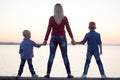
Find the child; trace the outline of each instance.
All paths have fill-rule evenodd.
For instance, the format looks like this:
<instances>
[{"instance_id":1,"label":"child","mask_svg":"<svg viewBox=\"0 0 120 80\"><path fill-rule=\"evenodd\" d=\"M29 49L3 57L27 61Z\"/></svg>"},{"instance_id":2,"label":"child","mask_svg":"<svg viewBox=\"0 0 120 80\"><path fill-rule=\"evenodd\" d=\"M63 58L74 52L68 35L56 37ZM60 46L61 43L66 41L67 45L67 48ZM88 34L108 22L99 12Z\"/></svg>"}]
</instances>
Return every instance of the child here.
<instances>
[{"instance_id":1,"label":"child","mask_svg":"<svg viewBox=\"0 0 120 80\"><path fill-rule=\"evenodd\" d=\"M31 34L29 30L24 30L23 33L24 38L20 45L20 47L19 52L21 56L21 60L20 67L19 68L17 77L20 77L23 71L24 66L26 61L27 60L29 67L29 69L31 73L32 77L38 77L38 75L36 75L36 74L33 67L32 62L33 52L33 48L34 46L39 48L42 44L36 44L34 41L30 40L31 36Z\"/></svg>"},{"instance_id":2,"label":"child","mask_svg":"<svg viewBox=\"0 0 120 80\"><path fill-rule=\"evenodd\" d=\"M100 73L102 78L106 78L106 76L104 72L104 70L100 57L100 54L103 54L102 53L102 44L100 36L100 34L95 31L96 27L95 22L90 22L89 25L89 27L88 27L90 31L90 32L87 33L84 38L81 42L76 42L72 44L85 44L87 41L88 46L87 51L86 61L83 74L81 77L84 78L88 77L87 76L88 69L89 67L89 63L90 65L92 55L95 57L97 64L99 68ZM99 55L99 49L100 48L100 53ZM98 44L99 46L99 48L98 49Z\"/></svg>"}]
</instances>

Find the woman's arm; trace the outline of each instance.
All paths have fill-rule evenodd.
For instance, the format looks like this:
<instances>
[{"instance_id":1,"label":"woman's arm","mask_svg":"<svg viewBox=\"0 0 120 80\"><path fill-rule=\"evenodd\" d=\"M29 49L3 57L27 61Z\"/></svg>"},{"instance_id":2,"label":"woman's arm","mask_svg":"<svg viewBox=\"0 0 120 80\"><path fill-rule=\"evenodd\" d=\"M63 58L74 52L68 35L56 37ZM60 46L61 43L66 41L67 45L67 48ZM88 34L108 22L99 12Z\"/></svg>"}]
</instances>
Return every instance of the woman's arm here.
<instances>
[{"instance_id":1,"label":"woman's arm","mask_svg":"<svg viewBox=\"0 0 120 80\"><path fill-rule=\"evenodd\" d=\"M66 28L68 33L72 40L74 40L72 32L68 21L67 17L65 17L66 19Z\"/></svg>"},{"instance_id":2,"label":"woman's arm","mask_svg":"<svg viewBox=\"0 0 120 80\"><path fill-rule=\"evenodd\" d=\"M51 31L51 19L50 17L48 27L46 32L45 39L43 40L47 41L50 33Z\"/></svg>"},{"instance_id":3,"label":"woman's arm","mask_svg":"<svg viewBox=\"0 0 120 80\"><path fill-rule=\"evenodd\" d=\"M75 41L70 27L67 17L65 17L66 19L66 25L67 33L68 31L70 38L71 36L71 42L74 46Z\"/></svg>"},{"instance_id":4,"label":"woman's arm","mask_svg":"<svg viewBox=\"0 0 120 80\"><path fill-rule=\"evenodd\" d=\"M43 45L46 45L47 43L47 41L49 37L49 35L51 31L51 17L50 17L48 26L44 40Z\"/></svg>"}]
</instances>

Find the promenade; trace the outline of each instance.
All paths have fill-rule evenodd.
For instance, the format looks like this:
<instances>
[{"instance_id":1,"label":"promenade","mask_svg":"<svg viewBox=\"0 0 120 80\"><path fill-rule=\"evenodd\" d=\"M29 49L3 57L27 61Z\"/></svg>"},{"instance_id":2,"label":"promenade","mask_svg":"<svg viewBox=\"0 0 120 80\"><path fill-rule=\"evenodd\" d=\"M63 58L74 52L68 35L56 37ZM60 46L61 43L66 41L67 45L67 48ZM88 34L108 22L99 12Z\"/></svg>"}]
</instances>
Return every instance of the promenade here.
<instances>
[{"instance_id":1,"label":"promenade","mask_svg":"<svg viewBox=\"0 0 120 80\"><path fill-rule=\"evenodd\" d=\"M120 78L108 78L104 79L100 78L89 78L83 79L79 77L71 78L70 79L65 77L52 77L48 79L49 78L40 77L36 78L28 77L23 77L17 78L14 76L0 76L0 80L120 80Z\"/></svg>"}]
</instances>

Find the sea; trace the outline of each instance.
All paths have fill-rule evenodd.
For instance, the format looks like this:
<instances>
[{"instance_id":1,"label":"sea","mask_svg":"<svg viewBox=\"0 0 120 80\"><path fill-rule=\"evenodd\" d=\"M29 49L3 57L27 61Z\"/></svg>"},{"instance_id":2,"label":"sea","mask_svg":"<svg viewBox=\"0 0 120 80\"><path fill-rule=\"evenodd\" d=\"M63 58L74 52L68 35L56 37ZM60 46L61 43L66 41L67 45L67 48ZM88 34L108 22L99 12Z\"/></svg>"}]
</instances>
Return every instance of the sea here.
<instances>
[{"instance_id":1,"label":"sea","mask_svg":"<svg viewBox=\"0 0 120 80\"><path fill-rule=\"evenodd\" d=\"M15 76L17 75L20 63L19 45L6 45L2 44L1 46L0 44L0 76ZM103 45L103 53L104 54L100 55L103 65L105 72L105 73L107 76L108 77L114 77L112 78L120 77L120 46L116 45ZM68 45L68 56L70 64L71 72L75 77L81 77L82 74L84 69L84 66L86 58L86 54L87 46L85 45ZM39 48L34 48L34 52L33 63L34 69L39 76L39 77L43 77L46 73L47 69L47 64L49 56L49 45L45 45L47 46L42 46ZM50 76L53 77L66 77L67 75L65 67L63 61L61 53L59 46L58 46L54 60ZM95 60L94 55L91 60L90 66L88 72L88 77L101 77L98 67ZM23 72L22 76L31 76L27 62L26 63Z\"/></svg>"}]
</instances>

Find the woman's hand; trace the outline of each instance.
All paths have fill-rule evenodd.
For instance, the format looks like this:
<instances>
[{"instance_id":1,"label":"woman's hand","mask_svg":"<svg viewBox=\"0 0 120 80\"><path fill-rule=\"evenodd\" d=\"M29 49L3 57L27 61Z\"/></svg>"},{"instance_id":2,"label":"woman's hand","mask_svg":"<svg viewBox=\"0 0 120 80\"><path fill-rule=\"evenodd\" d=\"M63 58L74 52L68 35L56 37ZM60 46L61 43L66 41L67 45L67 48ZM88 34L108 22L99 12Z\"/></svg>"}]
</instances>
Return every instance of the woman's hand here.
<instances>
[{"instance_id":1,"label":"woman's hand","mask_svg":"<svg viewBox=\"0 0 120 80\"><path fill-rule=\"evenodd\" d=\"M43 45L46 45L47 43L47 41L45 41L44 40Z\"/></svg>"},{"instance_id":2,"label":"woman's hand","mask_svg":"<svg viewBox=\"0 0 120 80\"><path fill-rule=\"evenodd\" d=\"M75 45L75 40L72 38L71 44L74 45Z\"/></svg>"}]
</instances>

